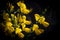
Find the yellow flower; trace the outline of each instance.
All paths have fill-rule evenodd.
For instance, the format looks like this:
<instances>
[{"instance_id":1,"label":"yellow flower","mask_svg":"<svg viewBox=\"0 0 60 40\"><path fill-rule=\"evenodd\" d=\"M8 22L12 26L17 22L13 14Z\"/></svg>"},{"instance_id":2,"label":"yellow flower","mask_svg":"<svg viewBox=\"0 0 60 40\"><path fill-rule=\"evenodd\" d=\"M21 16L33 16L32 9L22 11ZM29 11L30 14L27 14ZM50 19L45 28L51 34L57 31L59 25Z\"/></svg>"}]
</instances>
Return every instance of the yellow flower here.
<instances>
[{"instance_id":1,"label":"yellow flower","mask_svg":"<svg viewBox=\"0 0 60 40\"><path fill-rule=\"evenodd\" d=\"M17 1L17 5L20 7L22 7L26 8L26 6L23 2L19 1L18 3Z\"/></svg>"},{"instance_id":2,"label":"yellow flower","mask_svg":"<svg viewBox=\"0 0 60 40\"><path fill-rule=\"evenodd\" d=\"M40 19L40 15L38 14L34 14L36 22L37 21Z\"/></svg>"},{"instance_id":3,"label":"yellow flower","mask_svg":"<svg viewBox=\"0 0 60 40\"><path fill-rule=\"evenodd\" d=\"M19 22L22 23L23 21L23 19L21 15L20 14Z\"/></svg>"},{"instance_id":4,"label":"yellow flower","mask_svg":"<svg viewBox=\"0 0 60 40\"><path fill-rule=\"evenodd\" d=\"M25 14L27 14L31 12L31 10L27 9L25 4L22 2L20 1L16 4L20 7L20 11Z\"/></svg>"},{"instance_id":5,"label":"yellow flower","mask_svg":"<svg viewBox=\"0 0 60 40\"><path fill-rule=\"evenodd\" d=\"M24 38L24 34L22 33L18 33L19 38Z\"/></svg>"},{"instance_id":6,"label":"yellow flower","mask_svg":"<svg viewBox=\"0 0 60 40\"><path fill-rule=\"evenodd\" d=\"M49 23L47 22L43 22L43 26L45 27L48 27L49 25Z\"/></svg>"},{"instance_id":7,"label":"yellow flower","mask_svg":"<svg viewBox=\"0 0 60 40\"><path fill-rule=\"evenodd\" d=\"M32 30L34 31L40 27L36 24L33 24L33 26Z\"/></svg>"},{"instance_id":8,"label":"yellow flower","mask_svg":"<svg viewBox=\"0 0 60 40\"><path fill-rule=\"evenodd\" d=\"M26 23L26 16L25 15L21 16L20 14L19 22L21 23L23 23L21 22Z\"/></svg>"},{"instance_id":9,"label":"yellow flower","mask_svg":"<svg viewBox=\"0 0 60 40\"><path fill-rule=\"evenodd\" d=\"M31 31L31 29L29 28L25 28L25 30L23 30L27 33L30 33Z\"/></svg>"},{"instance_id":10,"label":"yellow flower","mask_svg":"<svg viewBox=\"0 0 60 40\"><path fill-rule=\"evenodd\" d=\"M12 27L12 23L10 22L6 22L6 26L8 27Z\"/></svg>"},{"instance_id":11,"label":"yellow flower","mask_svg":"<svg viewBox=\"0 0 60 40\"><path fill-rule=\"evenodd\" d=\"M12 27L12 23L10 22L6 22L6 31L7 29L11 32L13 32L14 31L14 27Z\"/></svg>"},{"instance_id":12,"label":"yellow flower","mask_svg":"<svg viewBox=\"0 0 60 40\"><path fill-rule=\"evenodd\" d=\"M31 21L27 21L27 19L25 24L28 25L32 24L31 23Z\"/></svg>"},{"instance_id":13,"label":"yellow flower","mask_svg":"<svg viewBox=\"0 0 60 40\"><path fill-rule=\"evenodd\" d=\"M23 32L25 30L26 24L22 23L21 25L22 27Z\"/></svg>"},{"instance_id":14,"label":"yellow flower","mask_svg":"<svg viewBox=\"0 0 60 40\"><path fill-rule=\"evenodd\" d=\"M21 17L26 20L26 16L24 15Z\"/></svg>"},{"instance_id":15,"label":"yellow flower","mask_svg":"<svg viewBox=\"0 0 60 40\"><path fill-rule=\"evenodd\" d=\"M20 28L16 28L16 29L15 33L18 34L23 30Z\"/></svg>"},{"instance_id":16,"label":"yellow flower","mask_svg":"<svg viewBox=\"0 0 60 40\"><path fill-rule=\"evenodd\" d=\"M44 16L41 16L38 22L41 24L45 21L45 20Z\"/></svg>"},{"instance_id":17,"label":"yellow flower","mask_svg":"<svg viewBox=\"0 0 60 40\"><path fill-rule=\"evenodd\" d=\"M23 23L26 23L26 16L24 14L22 17L23 19Z\"/></svg>"},{"instance_id":18,"label":"yellow flower","mask_svg":"<svg viewBox=\"0 0 60 40\"><path fill-rule=\"evenodd\" d=\"M14 27L7 27L7 28L11 33L14 32Z\"/></svg>"},{"instance_id":19,"label":"yellow flower","mask_svg":"<svg viewBox=\"0 0 60 40\"><path fill-rule=\"evenodd\" d=\"M29 14L32 10L30 9L31 10L24 8L20 8L21 12L25 14Z\"/></svg>"},{"instance_id":20,"label":"yellow flower","mask_svg":"<svg viewBox=\"0 0 60 40\"><path fill-rule=\"evenodd\" d=\"M36 29L35 32L36 35L39 35L43 33L45 31L42 29Z\"/></svg>"}]
</instances>

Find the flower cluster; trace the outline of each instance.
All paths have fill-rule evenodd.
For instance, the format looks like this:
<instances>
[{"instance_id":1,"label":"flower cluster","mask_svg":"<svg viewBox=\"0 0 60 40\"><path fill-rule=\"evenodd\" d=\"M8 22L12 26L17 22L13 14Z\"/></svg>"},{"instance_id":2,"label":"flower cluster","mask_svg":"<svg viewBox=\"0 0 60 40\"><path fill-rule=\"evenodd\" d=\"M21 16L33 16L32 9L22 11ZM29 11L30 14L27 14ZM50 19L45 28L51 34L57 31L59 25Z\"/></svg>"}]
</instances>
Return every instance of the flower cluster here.
<instances>
[{"instance_id":1,"label":"flower cluster","mask_svg":"<svg viewBox=\"0 0 60 40\"><path fill-rule=\"evenodd\" d=\"M10 32L10 33L15 32L15 34L17 34L20 38L24 38L24 34L21 32L23 31L27 33L31 33L32 31L35 32L36 35L39 35L43 33L44 31L44 29L39 28L38 24L34 24L33 23L32 28L29 28L25 26L27 25L31 25L32 21L31 20L27 20L27 19L26 15L30 13L32 10L33 9L27 9L26 5L22 2L21 1L17 2L17 4L19 8L19 10L21 13L17 13L17 15L10 13L10 16L9 13L5 12L3 14L3 19L4 19L6 24L5 25L6 27L4 28ZM35 15L34 13L34 17L37 22L41 24L45 27L48 27L49 25L49 23L45 21L45 17L44 16L40 16L40 15L36 13ZM10 7L10 12L14 10L14 6L12 4L8 7ZM20 14L22 13L23 15ZM25 14L25 15L24 16L24 14Z\"/></svg>"}]
</instances>

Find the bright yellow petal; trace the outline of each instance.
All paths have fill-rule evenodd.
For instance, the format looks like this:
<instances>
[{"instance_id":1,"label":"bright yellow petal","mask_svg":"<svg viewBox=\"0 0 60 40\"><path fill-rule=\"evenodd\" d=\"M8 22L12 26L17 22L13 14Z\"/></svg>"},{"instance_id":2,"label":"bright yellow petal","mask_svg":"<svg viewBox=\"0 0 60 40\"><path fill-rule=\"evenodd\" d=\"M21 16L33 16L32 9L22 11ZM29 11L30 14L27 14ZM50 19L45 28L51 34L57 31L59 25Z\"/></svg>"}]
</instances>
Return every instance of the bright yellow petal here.
<instances>
[{"instance_id":1,"label":"bright yellow petal","mask_svg":"<svg viewBox=\"0 0 60 40\"><path fill-rule=\"evenodd\" d=\"M23 32L25 30L26 24L22 23L21 25L22 27Z\"/></svg>"},{"instance_id":2,"label":"bright yellow petal","mask_svg":"<svg viewBox=\"0 0 60 40\"><path fill-rule=\"evenodd\" d=\"M19 22L22 23L23 21L23 19L21 15L20 14Z\"/></svg>"},{"instance_id":3,"label":"bright yellow petal","mask_svg":"<svg viewBox=\"0 0 60 40\"><path fill-rule=\"evenodd\" d=\"M21 32L23 30L19 28L16 28L15 34L16 33L17 34Z\"/></svg>"},{"instance_id":4,"label":"bright yellow petal","mask_svg":"<svg viewBox=\"0 0 60 40\"><path fill-rule=\"evenodd\" d=\"M34 14L36 22L37 21L40 19L40 15L38 14Z\"/></svg>"},{"instance_id":5,"label":"bright yellow petal","mask_svg":"<svg viewBox=\"0 0 60 40\"><path fill-rule=\"evenodd\" d=\"M8 27L11 27L12 25L12 23L10 22L6 22L6 26Z\"/></svg>"},{"instance_id":6,"label":"bright yellow petal","mask_svg":"<svg viewBox=\"0 0 60 40\"><path fill-rule=\"evenodd\" d=\"M31 31L31 29L29 28L25 28L25 32L27 33L30 33Z\"/></svg>"},{"instance_id":7,"label":"bright yellow petal","mask_svg":"<svg viewBox=\"0 0 60 40\"><path fill-rule=\"evenodd\" d=\"M23 23L26 23L26 16L24 14L22 17L23 19Z\"/></svg>"},{"instance_id":8,"label":"bright yellow petal","mask_svg":"<svg viewBox=\"0 0 60 40\"><path fill-rule=\"evenodd\" d=\"M42 29L36 29L35 32L36 35L39 35L43 33L45 31Z\"/></svg>"},{"instance_id":9,"label":"bright yellow petal","mask_svg":"<svg viewBox=\"0 0 60 40\"><path fill-rule=\"evenodd\" d=\"M43 25L44 27L48 27L49 25L49 23L48 22L44 22Z\"/></svg>"},{"instance_id":10,"label":"bright yellow petal","mask_svg":"<svg viewBox=\"0 0 60 40\"><path fill-rule=\"evenodd\" d=\"M17 5L22 8L26 8L26 6L23 2L19 1L18 3L17 1Z\"/></svg>"},{"instance_id":11,"label":"bright yellow petal","mask_svg":"<svg viewBox=\"0 0 60 40\"><path fill-rule=\"evenodd\" d=\"M30 10L26 8L20 8L21 12L25 14L29 14L32 10L30 8Z\"/></svg>"},{"instance_id":12,"label":"bright yellow petal","mask_svg":"<svg viewBox=\"0 0 60 40\"><path fill-rule=\"evenodd\" d=\"M32 30L34 31L40 27L36 24L33 24L33 26Z\"/></svg>"},{"instance_id":13,"label":"bright yellow petal","mask_svg":"<svg viewBox=\"0 0 60 40\"><path fill-rule=\"evenodd\" d=\"M13 33L11 32L14 32L14 27L7 27L7 30L8 28L9 32Z\"/></svg>"},{"instance_id":14,"label":"bright yellow petal","mask_svg":"<svg viewBox=\"0 0 60 40\"><path fill-rule=\"evenodd\" d=\"M45 21L45 17L43 16L41 16L38 22L41 24Z\"/></svg>"},{"instance_id":15,"label":"bright yellow petal","mask_svg":"<svg viewBox=\"0 0 60 40\"><path fill-rule=\"evenodd\" d=\"M24 34L22 33L18 33L19 38L24 38Z\"/></svg>"},{"instance_id":16,"label":"bright yellow petal","mask_svg":"<svg viewBox=\"0 0 60 40\"><path fill-rule=\"evenodd\" d=\"M31 24L31 21L25 21L27 22L24 24L29 25Z\"/></svg>"},{"instance_id":17,"label":"bright yellow petal","mask_svg":"<svg viewBox=\"0 0 60 40\"><path fill-rule=\"evenodd\" d=\"M26 16L24 15L21 17L26 20Z\"/></svg>"},{"instance_id":18,"label":"bright yellow petal","mask_svg":"<svg viewBox=\"0 0 60 40\"><path fill-rule=\"evenodd\" d=\"M16 4L20 7L20 11L25 14L27 14L31 12L32 11L26 8L26 4L24 4L24 3L20 1Z\"/></svg>"}]
</instances>

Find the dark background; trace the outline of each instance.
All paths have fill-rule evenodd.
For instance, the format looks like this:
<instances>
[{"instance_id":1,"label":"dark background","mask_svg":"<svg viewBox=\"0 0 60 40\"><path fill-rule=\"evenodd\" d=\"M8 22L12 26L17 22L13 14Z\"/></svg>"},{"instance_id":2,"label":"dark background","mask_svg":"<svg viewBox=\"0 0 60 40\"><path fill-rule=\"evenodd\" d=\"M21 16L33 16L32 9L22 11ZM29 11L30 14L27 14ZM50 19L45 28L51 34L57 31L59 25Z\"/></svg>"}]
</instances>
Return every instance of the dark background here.
<instances>
[{"instance_id":1,"label":"dark background","mask_svg":"<svg viewBox=\"0 0 60 40\"><path fill-rule=\"evenodd\" d=\"M58 5L56 3L58 2L54 0L55 1L49 0L24 0L24 1L27 6L27 7L32 8L33 8L33 12L32 10L31 14L29 14L34 24L36 22L32 19L34 19L34 15L33 17L34 13L39 13L37 14L44 15L46 18L46 22L47 20L50 24L50 25L42 35L34 37L36 38L32 40L38 39L36 40L52 40L56 39L57 35L56 26L57 28L56 24L57 25L56 13L57 9L56 5ZM3 19L1 14L4 12L2 11L7 9L7 5L5 5L9 2L13 4L15 7L16 5L16 3L20 0L12 0L14 1L10 0L11 1L7 0L0 0L0 25L3 21ZM12 39L16 40L19 40L19 38L17 37L14 38L9 36L6 36L2 29L1 25L0 28L1 26L0 31L0 40L6 40L4 39L9 40L14 40ZM47 12L44 14L42 14L42 11L46 8L47 8ZM33 36L29 37L29 39L27 38L28 39L24 38L24 39L28 40L33 38L31 37ZM22 40L22 39L21 38L21 40Z\"/></svg>"}]
</instances>

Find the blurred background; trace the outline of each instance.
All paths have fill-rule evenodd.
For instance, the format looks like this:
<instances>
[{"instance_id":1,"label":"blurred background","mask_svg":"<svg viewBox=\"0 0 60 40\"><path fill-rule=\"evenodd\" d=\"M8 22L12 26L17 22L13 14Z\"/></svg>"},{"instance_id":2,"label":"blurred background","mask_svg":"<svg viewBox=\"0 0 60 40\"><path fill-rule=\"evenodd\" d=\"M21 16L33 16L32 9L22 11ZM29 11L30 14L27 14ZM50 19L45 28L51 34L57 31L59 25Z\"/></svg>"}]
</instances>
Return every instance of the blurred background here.
<instances>
[{"instance_id":1,"label":"blurred background","mask_svg":"<svg viewBox=\"0 0 60 40\"><path fill-rule=\"evenodd\" d=\"M34 19L35 20L33 15L36 13L40 14L41 15L45 16L46 20L47 21L51 24L50 25L49 27L44 30L46 30L43 34L38 36L34 36L34 35L27 38L26 36L24 39L20 39L16 36L17 37L10 37L10 35L6 36L2 29L1 23L4 21L2 17L2 14L4 10L7 10L7 6L8 8L7 3L11 2L9 3L12 3L15 7L17 10L17 4L16 3L21 0L9 0L11 1L7 0L0 0L0 40L6 40L4 39L9 40L31 40L29 39L36 40L34 39L41 40L52 40L53 39L54 40L56 37L56 22L57 24L56 17L56 9L57 11L56 4L57 6L56 1L48 0L23 0L27 7L28 8L32 8L33 9L32 12L27 16L30 16L30 18L34 24L35 23ZM47 10L44 14L43 12L46 8ZM40 24L39 26L41 26ZM33 39L33 37L34 37L34 38Z\"/></svg>"}]
</instances>

